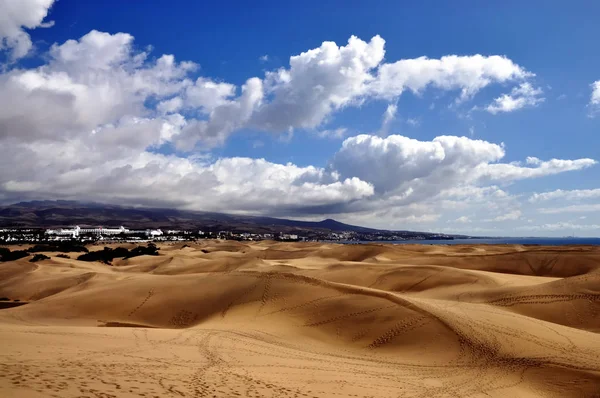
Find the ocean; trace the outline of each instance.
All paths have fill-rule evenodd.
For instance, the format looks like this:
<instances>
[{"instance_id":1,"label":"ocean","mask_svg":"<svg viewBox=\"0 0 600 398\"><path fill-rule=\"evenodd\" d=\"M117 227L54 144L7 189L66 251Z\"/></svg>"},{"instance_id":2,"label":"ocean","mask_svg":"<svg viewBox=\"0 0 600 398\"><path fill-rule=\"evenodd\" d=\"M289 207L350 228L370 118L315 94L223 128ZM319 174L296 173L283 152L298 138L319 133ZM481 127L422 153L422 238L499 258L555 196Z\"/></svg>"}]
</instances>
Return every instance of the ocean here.
<instances>
[{"instance_id":1,"label":"ocean","mask_svg":"<svg viewBox=\"0 0 600 398\"><path fill-rule=\"evenodd\" d=\"M496 238L474 239L435 240L413 240L391 241L339 242L342 243L377 243L400 244L413 244L436 245L450 245L473 244L511 244L534 245L560 246L565 245L596 245L600 246L600 238L579 238L575 237L571 238L533 238Z\"/></svg>"}]
</instances>

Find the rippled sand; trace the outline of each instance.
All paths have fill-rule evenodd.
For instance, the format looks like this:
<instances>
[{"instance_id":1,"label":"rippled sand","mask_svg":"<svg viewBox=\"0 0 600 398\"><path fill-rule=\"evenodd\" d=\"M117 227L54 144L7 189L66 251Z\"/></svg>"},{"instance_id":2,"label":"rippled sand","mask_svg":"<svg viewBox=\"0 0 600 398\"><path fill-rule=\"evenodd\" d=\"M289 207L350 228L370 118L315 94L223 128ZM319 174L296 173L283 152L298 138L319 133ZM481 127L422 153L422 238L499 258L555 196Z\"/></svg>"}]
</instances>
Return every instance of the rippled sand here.
<instances>
[{"instance_id":1,"label":"rippled sand","mask_svg":"<svg viewBox=\"0 0 600 398\"><path fill-rule=\"evenodd\" d=\"M162 244L159 257L145 256L115 261L113 266L59 258L31 263L25 259L0 265L0 296L31 302L23 306L0 310L0 397L470 397L600 397L600 248L586 247L341 245L300 243L245 243L208 241L186 247Z\"/></svg>"}]
</instances>

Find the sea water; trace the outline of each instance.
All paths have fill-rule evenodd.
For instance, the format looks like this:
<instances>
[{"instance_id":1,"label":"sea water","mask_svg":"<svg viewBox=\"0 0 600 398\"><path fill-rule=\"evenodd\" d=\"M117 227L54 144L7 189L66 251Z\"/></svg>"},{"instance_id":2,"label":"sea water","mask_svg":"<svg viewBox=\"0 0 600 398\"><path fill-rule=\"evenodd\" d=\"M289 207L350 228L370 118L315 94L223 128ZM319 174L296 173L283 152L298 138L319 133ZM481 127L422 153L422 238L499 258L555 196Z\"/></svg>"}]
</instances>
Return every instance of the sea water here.
<instances>
[{"instance_id":1,"label":"sea water","mask_svg":"<svg viewBox=\"0 0 600 398\"><path fill-rule=\"evenodd\" d=\"M600 238L580 238L576 237L568 238L540 238L532 237L530 238L472 238L464 239L442 240L413 240L391 241L345 242L343 243L376 243L399 244L411 244L444 245L469 245L492 244L496 245L501 244L542 245L554 246L569 245L600 245Z\"/></svg>"}]
</instances>

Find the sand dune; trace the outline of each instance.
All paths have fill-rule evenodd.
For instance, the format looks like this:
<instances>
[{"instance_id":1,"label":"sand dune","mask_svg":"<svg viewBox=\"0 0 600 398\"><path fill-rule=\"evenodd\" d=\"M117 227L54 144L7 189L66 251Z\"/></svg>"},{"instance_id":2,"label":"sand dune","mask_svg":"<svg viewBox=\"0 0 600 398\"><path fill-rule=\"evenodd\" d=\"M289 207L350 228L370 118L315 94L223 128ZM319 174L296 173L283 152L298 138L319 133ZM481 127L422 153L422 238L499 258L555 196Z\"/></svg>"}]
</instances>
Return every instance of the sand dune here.
<instances>
[{"instance_id":1,"label":"sand dune","mask_svg":"<svg viewBox=\"0 0 600 398\"><path fill-rule=\"evenodd\" d=\"M600 397L600 248L584 247L484 246L422 246L303 244L265 242L249 243L206 241L189 246L161 244L160 255L115 260L112 266L55 257L56 253L46 253L52 259L30 264L26 259L0 264L0 296L30 302L25 305L0 310L0 397L521 397Z\"/></svg>"}]
</instances>

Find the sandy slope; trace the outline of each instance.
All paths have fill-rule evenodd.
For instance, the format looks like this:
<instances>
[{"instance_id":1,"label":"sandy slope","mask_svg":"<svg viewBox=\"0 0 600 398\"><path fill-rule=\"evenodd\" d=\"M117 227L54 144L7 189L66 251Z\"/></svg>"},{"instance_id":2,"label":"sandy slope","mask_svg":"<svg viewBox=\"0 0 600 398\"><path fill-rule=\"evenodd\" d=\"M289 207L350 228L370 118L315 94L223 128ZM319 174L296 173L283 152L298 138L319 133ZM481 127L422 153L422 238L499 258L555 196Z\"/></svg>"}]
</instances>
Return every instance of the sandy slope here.
<instances>
[{"instance_id":1,"label":"sandy slope","mask_svg":"<svg viewBox=\"0 0 600 398\"><path fill-rule=\"evenodd\" d=\"M54 257L34 264L24 260L0 264L0 296L31 302L20 307L0 310L0 397L539 397L600 397L600 248L585 247L465 246L412 246L205 242L182 249L181 245L161 245L161 256L145 256L115 261L114 266Z\"/></svg>"}]
</instances>

